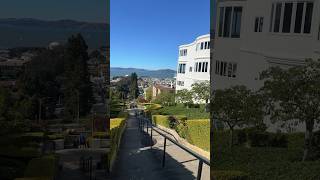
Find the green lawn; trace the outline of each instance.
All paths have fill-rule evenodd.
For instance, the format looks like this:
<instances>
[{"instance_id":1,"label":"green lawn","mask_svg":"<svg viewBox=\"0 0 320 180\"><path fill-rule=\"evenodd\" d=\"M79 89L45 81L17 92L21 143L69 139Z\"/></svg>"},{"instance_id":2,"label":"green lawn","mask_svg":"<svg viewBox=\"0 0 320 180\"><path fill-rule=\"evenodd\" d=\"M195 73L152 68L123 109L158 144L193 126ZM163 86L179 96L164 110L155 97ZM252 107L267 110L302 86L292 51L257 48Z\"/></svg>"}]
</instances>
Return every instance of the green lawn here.
<instances>
[{"instance_id":1,"label":"green lawn","mask_svg":"<svg viewBox=\"0 0 320 180\"><path fill-rule=\"evenodd\" d=\"M311 161L303 162L301 161L303 152L303 134L290 134L288 139L289 141L288 148L257 147L248 148L243 146L236 146L231 150L228 146L228 133L224 132L216 132L212 141L214 150L213 167L214 171L226 170L233 171L240 171L249 174L249 179L286 179L290 180L295 179L299 180L306 179L320 179L320 175L319 171L320 165L320 161Z\"/></svg>"},{"instance_id":2,"label":"green lawn","mask_svg":"<svg viewBox=\"0 0 320 180\"><path fill-rule=\"evenodd\" d=\"M179 104L175 106L170 106L164 107L160 109L153 112L153 114L170 115L182 115L187 116L187 119L209 119L210 114L208 113L210 112L205 112L205 105L200 105L200 108L188 108L183 105L183 104Z\"/></svg>"}]
</instances>

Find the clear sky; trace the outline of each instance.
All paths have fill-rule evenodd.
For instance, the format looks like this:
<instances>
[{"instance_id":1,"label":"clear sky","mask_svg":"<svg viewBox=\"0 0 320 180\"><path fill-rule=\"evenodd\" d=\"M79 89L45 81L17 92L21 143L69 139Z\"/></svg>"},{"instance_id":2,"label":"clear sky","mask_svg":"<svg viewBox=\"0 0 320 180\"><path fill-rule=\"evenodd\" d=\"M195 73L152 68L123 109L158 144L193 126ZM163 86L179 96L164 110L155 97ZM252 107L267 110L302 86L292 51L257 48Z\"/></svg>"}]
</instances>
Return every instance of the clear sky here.
<instances>
[{"instance_id":1,"label":"clear sky","mask_svg":"<svg viewBox=\"0 0 320 180\"><path fill-rule=\"evenodd\" d=\"M1 0L0 11L0 18L35 18L45 20L54 20L67 19L83 21L92 22L106 22L110 20L107 16L108 3L107 2L111 0Z\"/></svg>"},{"instance_id":2,"label":"clear sky","mask_svg":"<svg viewBox=\"0 0 320 180\"><path fill-rule=\"evenodd\" d=\"M199 35L209 34L210 28L210 0L111 0L111 24L111 67L129 67L149 69L176 69L178 54L178 46L184 44L192 43Z\"/></svg>"}]
</instances>

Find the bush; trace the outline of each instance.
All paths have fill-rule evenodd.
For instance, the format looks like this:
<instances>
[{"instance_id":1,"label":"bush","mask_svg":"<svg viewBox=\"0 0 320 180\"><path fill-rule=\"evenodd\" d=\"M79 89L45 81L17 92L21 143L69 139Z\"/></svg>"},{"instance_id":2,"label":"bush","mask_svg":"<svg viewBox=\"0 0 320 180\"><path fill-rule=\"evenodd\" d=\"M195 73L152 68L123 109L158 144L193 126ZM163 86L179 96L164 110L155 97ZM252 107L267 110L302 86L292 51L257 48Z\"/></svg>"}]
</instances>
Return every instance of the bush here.
<instances>
[{"instance_id":1,"label":"bush","mask_svg":"<svg viewBox=\"0 0 320 180\"><path fill-rule=\"evenodd\" d=\"M152 121L154 124L163 126L169 128L169 125L168 116L160 115L153 115L152 117Z\"/></svg>"},{"instance_id":2,"label":"bush","mask_svg":"<svg viewBox=\"0 0 320 180\"><path fill-rule=\"evenodd\" d=\"M169 123L169 127L172 129L176 129L176 128L178 124L179 123L177 118L173 116L169 116L168 119Z\"/></svg>"},{"instance_id":3,"label":"bush","mask_svg":"<svg viewBox=\"0 0 320 180\"><path fill-rule=\"evenodd\" d=\"M269 146L274 147L278 147L287 148L288 146L288 139L285 135L280 133L275 133L277 134L272 134L269 142Z\"/></svg>"},{"instance_id":4,"label":"bush","mask_svg":"<svg viewBox=\"0 0 320 180\"><path fill-rule=\"evenodd\" d=\"M266 146L272 147L276 147L287 148L288 146L288 137L285 135L281 133L272 133L266 132L258 128L244 128L246 129L236 130L235 131L237 139L237 144L241 145L247 142L249 143L251 147L268 147Z\"/></svg>"},{"instance_id":5,"label":"bush","mask_svg":"<svg viewBox=\"0 0 320 180\"><path fill-rule=\"evenodd\" d=\"M248 173L247 175L246 173L239 171L212 171L212 178L210 179L217 180L245 180L249 179Z\"/></svg>"}]
</instances>

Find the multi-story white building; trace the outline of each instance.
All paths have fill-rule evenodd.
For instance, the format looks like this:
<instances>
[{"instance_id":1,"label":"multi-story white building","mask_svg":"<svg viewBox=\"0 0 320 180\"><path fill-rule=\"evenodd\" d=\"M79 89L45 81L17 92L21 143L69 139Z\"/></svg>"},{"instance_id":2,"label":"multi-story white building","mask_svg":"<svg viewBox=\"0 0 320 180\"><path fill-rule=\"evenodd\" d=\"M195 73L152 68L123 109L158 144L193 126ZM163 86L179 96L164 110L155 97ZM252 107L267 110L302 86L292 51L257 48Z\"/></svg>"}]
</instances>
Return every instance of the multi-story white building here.
<instances>
[{"instance_id":1,"label":"multi-story white building","mask_svg":"<svg viewBox=\"0 0 320 180\"><path fill-rule=\"evenodd\" d=\"M191 89L192 84L203 81L210 81L210 35L209 35L204 35L197 38L193 43L179 46L179 54L177 70L176 83L176 91L184 89L192 90Z\"/></svg>"},{"instance_id":2,"label":"multi-story white building","mask_svg":"<svg viewBox=\"0 0 320 180\"><path fill-rule=\"evenodd\" d=\"M245 85L249 88L256 90L262 86L263 82L259 80L259 73L271 66L276 66L287 67L304 64L305 59L310 58L316 59L320 58L320 0L217 0L217 13L215 30L215 47L212 59L214 65L212 73L212 79L214 83L213 89L220 89L229 87L233 85Z\"/></svg>"}]
</instances>

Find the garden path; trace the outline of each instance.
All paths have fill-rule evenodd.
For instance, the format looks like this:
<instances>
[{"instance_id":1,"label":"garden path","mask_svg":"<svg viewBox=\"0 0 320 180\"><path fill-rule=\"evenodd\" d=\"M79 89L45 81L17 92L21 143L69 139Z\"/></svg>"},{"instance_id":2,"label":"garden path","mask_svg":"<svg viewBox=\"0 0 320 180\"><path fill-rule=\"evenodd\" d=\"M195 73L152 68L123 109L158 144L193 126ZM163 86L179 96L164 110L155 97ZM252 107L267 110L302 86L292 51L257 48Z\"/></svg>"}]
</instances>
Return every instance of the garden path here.
<instances>
[{"instance_id":1,"label":"garden path","mask_svg":"<svg viewBox=\"0 0 320 180\"><path fill-rule=\"evenodd\" d=\"M156 142L150 150L150 135L139 130L139 119L131 115L127 122L127 126L123 135L118 156L111 179L114 180L169 180L191 180L196 178L198 167L198 160L191 155L169 141L167 141L166 152L166 164L163 169L161 163L163 155L163 148L164 138L153 130L153 134L154 142ZM210 180L210 167L204 164L202 172L202 180Z\"/></svg>"}]
</instances>

